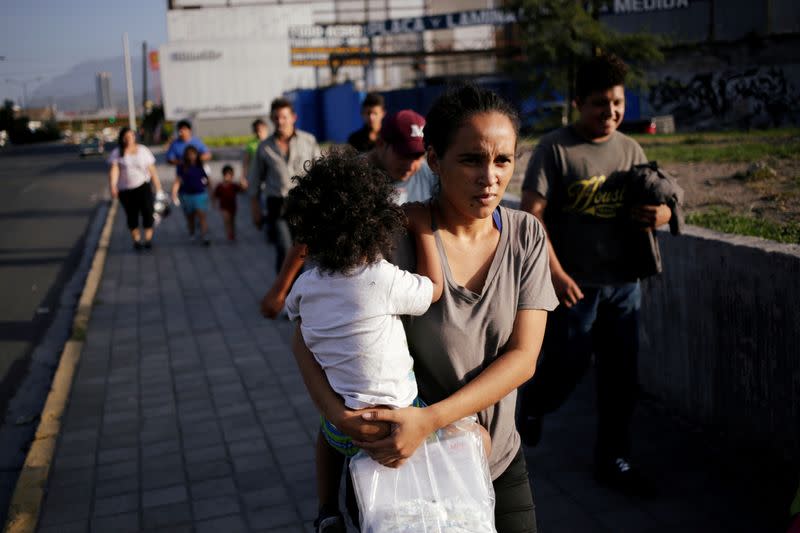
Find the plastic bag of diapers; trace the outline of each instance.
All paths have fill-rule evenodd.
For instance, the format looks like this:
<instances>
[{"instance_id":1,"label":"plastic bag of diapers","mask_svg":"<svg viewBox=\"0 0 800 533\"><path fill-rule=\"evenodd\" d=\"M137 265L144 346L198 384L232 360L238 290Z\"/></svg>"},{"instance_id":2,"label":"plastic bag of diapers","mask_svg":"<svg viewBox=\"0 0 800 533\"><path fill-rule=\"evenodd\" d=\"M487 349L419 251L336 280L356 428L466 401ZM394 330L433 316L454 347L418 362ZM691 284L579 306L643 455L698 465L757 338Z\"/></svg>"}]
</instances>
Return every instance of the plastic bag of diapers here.
<instances>
[{"instance_id":1,"label":"plastic bag of diapers","mask_svg":"<svg viewBox=\"0 0 800 533\"><path fill-rule=\"evenodd\" d=\"M398 469L381 466L362 451L351 460L350 469L361 516L361 531L367 533L493 533L495 497L480 431L474 419L466 418L440 430L423 442L411 458Z\"/></svg>"}]
</instances>

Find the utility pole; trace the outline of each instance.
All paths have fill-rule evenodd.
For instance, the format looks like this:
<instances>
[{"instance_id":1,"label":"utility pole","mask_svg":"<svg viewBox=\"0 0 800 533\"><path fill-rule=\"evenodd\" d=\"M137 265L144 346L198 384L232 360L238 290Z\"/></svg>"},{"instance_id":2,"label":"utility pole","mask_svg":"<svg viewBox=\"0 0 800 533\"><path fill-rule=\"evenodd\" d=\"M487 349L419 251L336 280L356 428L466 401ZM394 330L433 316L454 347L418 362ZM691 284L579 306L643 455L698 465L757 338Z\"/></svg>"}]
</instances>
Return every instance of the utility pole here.
<instances>
[{"instance_id":1,"label":"utility pole","mask_svg":"<svg viewBox=\"0 0 800 533\"><path fill-rule=\"evenodd\" d=\"M148 97L148 56L147 45L146 41L143 41L142 46L142 77L143 81L142 92L142 106L143 110L146 109L146 105Z\"/></svg>"},{"instance_id":2,"label":"utility pole","mask_svg":"<svg viewBox=\"0 0 800 533\"><path fill-rule=\"evenodd\" d=\"M364 88L366 93L370 90L371 82L371 73L374 66L374 59L371 58L374 51L372 37L368 37L368 43L370 58L368 62L364 66ZM364 0L364 25L365 31L368 26L370 21L370 0Z\"/></svg>"},{"instance_id":3,"label":"utility pole","mask_svg":"<svg viewBox=\"0 0 800 533\"><path fill-rule=\"evenodd\" d=\"M128 36L127 32L125 32L122 39L126 80L129 126L135 133L136 130L136 123L134 99L130 57Z\"/></svg>"}]
</instances>

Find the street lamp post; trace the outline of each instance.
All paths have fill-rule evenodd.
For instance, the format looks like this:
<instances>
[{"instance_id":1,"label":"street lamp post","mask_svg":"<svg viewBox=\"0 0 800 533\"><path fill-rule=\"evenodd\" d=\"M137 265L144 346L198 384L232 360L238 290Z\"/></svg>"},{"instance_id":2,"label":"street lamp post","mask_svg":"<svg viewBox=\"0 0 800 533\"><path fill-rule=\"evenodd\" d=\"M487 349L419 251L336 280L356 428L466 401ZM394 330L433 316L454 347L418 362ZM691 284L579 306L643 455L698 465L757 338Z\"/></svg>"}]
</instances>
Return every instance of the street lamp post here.
<instances>
[{"instance_id":1,"label":"street lamp post","mask_svg":"<svg viewBox=\"0 0 800 533\"><path fill-rule=\"evenodd\" d=\"M5 82L14 84L22 88L23 94L22 108L27 110L28 102L28 95L27 88L29 83L33 83L41 80L42 79L41 75L33 78L22 80L6 78Z\"/></svg>"}]
</instances>

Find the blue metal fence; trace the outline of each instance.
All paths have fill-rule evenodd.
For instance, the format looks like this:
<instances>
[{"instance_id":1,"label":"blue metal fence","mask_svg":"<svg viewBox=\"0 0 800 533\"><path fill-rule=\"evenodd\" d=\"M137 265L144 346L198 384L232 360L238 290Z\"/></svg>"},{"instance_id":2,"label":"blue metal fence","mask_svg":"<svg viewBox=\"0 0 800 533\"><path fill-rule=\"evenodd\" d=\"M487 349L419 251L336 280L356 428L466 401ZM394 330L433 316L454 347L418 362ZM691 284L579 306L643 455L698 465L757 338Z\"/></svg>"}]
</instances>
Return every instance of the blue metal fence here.
<instances>
[{"instance_id":1,"label":"blue metal fence","mask_svg":"<svg viewBox=\"0 0 800 533\"><path fill-rule=\"evenodd\" d=\"M297 90L286 93L286 97L293 101L298 117L297 127L313 134L321 141L344 143L351 132L361 127L360 107L366 93L356 91L350 82L344 84L318 89ZM448 87L443 85L421 87L383 92L387 111L394 112L403 109L412 109L425 116L436 98ZM495 91L507 99L516 107L520 107L520 95L513 81L492 79L477 84Z\"/></svg>"}]
</instances>

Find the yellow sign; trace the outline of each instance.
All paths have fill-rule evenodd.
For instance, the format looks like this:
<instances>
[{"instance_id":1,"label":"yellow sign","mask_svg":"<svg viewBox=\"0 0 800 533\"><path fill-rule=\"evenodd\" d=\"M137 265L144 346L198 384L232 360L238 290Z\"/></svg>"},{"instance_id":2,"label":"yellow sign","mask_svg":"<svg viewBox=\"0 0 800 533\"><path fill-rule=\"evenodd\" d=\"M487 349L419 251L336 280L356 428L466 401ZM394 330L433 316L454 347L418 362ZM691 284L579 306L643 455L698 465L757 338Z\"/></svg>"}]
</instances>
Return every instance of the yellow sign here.
<instances>
[{"instance_id":1,"label":"yellow sign","mask_svg":"<svg viewBox=\"0 0 800 533\"><path fill-rule=\"evenodd\" d=\"M314 46L310 47L291 47L291 55L306 54L354 54L361 53L368 54L370 51L369 47L345 47L347 46L329 47Z\"/></svg>"},{"instance_id":2,"label":"yellow sign","mask_svg":"<svg viewBox=\"0 0 800 533\"><path fill-rule=\"evenodd\" d=\"M331 66L331 63L329 59L308 59L294 60L291 61L291 66L302 66L325 67ZM334 60L335 66L365 66L369 64L369 59L348 59L343 61L339 60Z\"/></svg>"},{"instance_id":3,"label":"yellow sign","mask_svg":"<svg viewBox=\"0 0 800 533\"><path fill-rule=\"evenodd\" d=\"M324 67L331 66L330 55L366 54L370 54L370 48L362 46L332 46L328 47L322 46L307 46L303 47L291 47L291 66L305 66ZM334 67L347 66L363 66L369 64L369 59L365 57L355 58L340 59L333 59Z\"/></svg>"}]
</instances>

